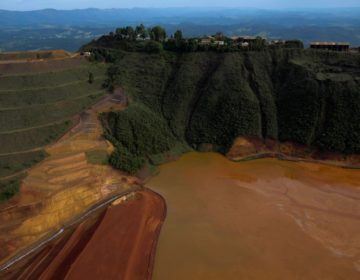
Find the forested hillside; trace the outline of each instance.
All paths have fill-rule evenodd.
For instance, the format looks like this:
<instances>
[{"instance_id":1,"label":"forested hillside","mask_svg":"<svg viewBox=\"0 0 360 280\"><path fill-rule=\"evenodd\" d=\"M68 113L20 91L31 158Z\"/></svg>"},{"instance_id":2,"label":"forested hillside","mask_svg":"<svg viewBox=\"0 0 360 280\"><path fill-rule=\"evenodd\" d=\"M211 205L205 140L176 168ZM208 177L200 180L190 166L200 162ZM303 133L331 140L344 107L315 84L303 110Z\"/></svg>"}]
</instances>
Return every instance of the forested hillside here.
<instances>
[{"instance_id":1,"label":"forested hillside","mask_svg":"<svg viewBox=\"0 0 360 280\"><path fill-rule=\"evenodd\" d=\"M328 52L319 52L297 49L280 49L252 52L231 52L227 53L207 52L176 53L163 51L157 54L117 51L115 63L109 68L109 83L124 87L131 100L129 108L121 112L116 112L103 116L107 136L118 148L111 158L112 165L134 172L148 159L154 154L159 154L185 143L194 148L204 143L210 143L220 152L227 152L237 135L255 136L261 139L273 139L281 141L290 141L327 151L334 151L347 154L360 152L360 56L356 54ZM129 161L135 161L134 165Z\"/></svg>"}]
</instances>

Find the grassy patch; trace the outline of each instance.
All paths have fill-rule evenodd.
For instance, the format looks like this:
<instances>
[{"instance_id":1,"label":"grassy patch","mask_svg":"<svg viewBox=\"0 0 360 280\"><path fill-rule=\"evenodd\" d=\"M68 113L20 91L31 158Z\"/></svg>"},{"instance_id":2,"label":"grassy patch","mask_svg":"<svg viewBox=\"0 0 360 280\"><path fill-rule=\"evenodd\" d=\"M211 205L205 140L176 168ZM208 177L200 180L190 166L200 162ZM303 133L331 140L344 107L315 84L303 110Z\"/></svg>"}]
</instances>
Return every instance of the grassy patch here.
<instances>
[{"instance_id":1,"label":"grassy patch","mask_svg":"<svg viewBox=\"0 0 360 280\"><path fill-rule=\"evenodd\" d=\"M5 177L23 170L32 166L44 159L47 155L46 152L41 150L41 151L32 152L20 154L5 156L0 156L0 178Z\"/></svg>"},{"instance_id":2,"label":"grassy patch","mask_svg":"<svg viewBox=\"0 0 360 280\"><path fill-rule=\"evenodd\" d=\"M62 120L67 119L72 117L96 102L100 98L104 95L104 91L100 91L88 96L65 100L58 103L44 104L39 106L5 111L0 111L0 132L4 132L46 125Z\"/></svg>"},{"instance_id":3,"label":"grassy patch","mask_svg":"<svg viewBox=\"0 0 360 280\"><path fill-rule=\"evenodd\" d=\"M20 190L21 181L25 178L25 174L21 175L20 175L8 180L0 180L0 203L8 200L17 194Z\"/></svg>"},{"instance_id":4,"label":"grassy patch","mask_svg":"<svg viewBox=\"0 0 360 280\"><path fill-rule=\"evenodd\" d=\"M45 59L66 58L71 56L68 52L60 50L55 50L57 51L36 51L18 52L14 52L0 53L0 61L5 60L18 60L37 59Z\"/></svg>"},{"instance_id":5,"label":"grassy patch","mask_svg":"<svg viewBox=\"0 0 360 280\"><path fill-rule=\"evenodd\" d=\"M72 126L72 120L66 120L55 124L51 124L47 126L32 129L18 132L10 133L0 133L0 154L10 153L17 152L26 151L47 145L61 136Z\"/></svg>"},{"instance_id":6,"label":"grassy patch","mask_svg":"<svg viewBox=\"0 0 360 280\"><path fill-rule=\"evenodd\" d=\"M38 62L27 65L35 70L26 74L22 73L24 69L20 66L18 74L12 67L6 74L6 68L0 67L3 75L0 75L0 154L4 154L0 158L0 177L7 176L27 168L43 159L45 155L43 151L26 152L50 144L61 136L70 127L73 116L79 113L98 101L106 93L102 86L107 66L103 64L90 63L71 59L68 66L64 59L60 62L47 61L42 64ZM92 83L87 82L91 72L94 78ZM42 70L38 73L36 69Z\"/></svg>"},{"instance_id":7,"label":"grassy patch","mask_svg":"<svg viewBox=\"0 0 360 280\"><path fill-rule=\"evenodd\" d=\"M20 191L20 181L7 181L9 182L1 183L0 181L0 202L3 202L8 200L11 198Z\"/></svg>"},{"instance_id":8,"label":"grassy patch","mask_svg":"<svg viewBox=\"0 0 360 280\"><path fill-rule=\"evenodd\" d=\"M94 150L86 152L86 156L88 163L100 165L104 165L108 164L109 160L109 157L106 150Z\"/></svg>"},{"instance_id":9,"label":"grassy patch","mask_svg":"<svg viewBox=\"0 0 360 280\"><path fill-rule=\"evenodd\" d=\"M89 72L93 72L95 76L104 74L105 67L100 64L93 65L89 65L57 71L53 71L49 68L49 72L43 73L34 73L9 76L0 76L0 92L12 90L13 91L17 90L32 89L37 89L45 87L54 87L70 83L76 80L83 81L88 81Z\"/></svg>"},{"instance_id":10,"label":"grassy patch","mask_svg":"<svg viewBox=\"0 0 360 280\"><path fill-rule=\"evenodd\" d=\"M35 106L38 105L54 103L69 99L73 99L80 96L89 95L89 93L99 91L102 89L102 83L106 76L95 77L96 81L92 84L89 84L88 81L82 80L75 80L72 84L60 85L54 87L50 87L38 89L32 89L4 92L0 92L0 110L5 109L19 107Z\"/></svg>"}]
</instances>

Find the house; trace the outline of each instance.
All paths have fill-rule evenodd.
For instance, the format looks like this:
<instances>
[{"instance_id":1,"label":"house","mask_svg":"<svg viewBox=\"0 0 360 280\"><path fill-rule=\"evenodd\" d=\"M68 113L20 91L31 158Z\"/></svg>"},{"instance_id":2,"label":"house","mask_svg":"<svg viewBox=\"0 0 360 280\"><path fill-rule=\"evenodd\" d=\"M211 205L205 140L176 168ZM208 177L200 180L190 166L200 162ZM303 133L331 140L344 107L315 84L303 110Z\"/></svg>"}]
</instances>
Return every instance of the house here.
<instances>
[{"instance_id":1,"label":"house","mask_svg":"<svg viewBox=\"0 0 360 280\"><path fill-rule=\"evenodd\" d=\"M271 45L279 46L280 44L280 46L285 44L285 41L283 40L273 40L270 42L270 46Z\"/></svg>"},{"instance_id":2,"label":"house","mask_svg":"<svg viewBox=\"0 0 360 280\"><path fill-rule=\"evenodd\" d=\"M240 45L242 46L245 42L246 43L248 44L245 46L249 46L249 44L254 43L256 41L257 37L251 36L234 36L229 38L232 40L233 44Z\"/></svg>"},{"instance_id":3,"label":"house","mask_svg":"<svg viewBox=\"0 0 360 280\"><path fill-rule=\"evenodd\" d=\"M225 45L225 42L222 40L216 40L212 43L215 45L221 46Z\"/></svg>"},{"instance_id":4,"label":"house","mask_svg":"<svg viewBox=\"0 0 360 280\"><path fill-rule=\"evenodd\" d=\"M327 50L336 51L341 51L345 52L349 51L350 47L350 43L344 42L313 42L310 44L310 48L313 49Z\"/></svg>"},{"instance_id":5,"label":"house","mask_svg":"<svg viewBox=\"0 0 360 280\"><path fill-rule=\"evenodd\" d=\"M246 42L250 44L251 43L255 42L257 39L257 37L253 36L244 36L240 37L241 42Z\"/></svg>"},{"instance_id":6,"label":"house","mask_svg":"<svg viewBox=\"0 0 360 280\"><path fill-rule=\"evenodd\" d=\"M215 38L211 36L206 36L202 38L201 38L199 43L201 44L199 45L208 45L212 44L215 40Z\"/></svg>"},{"instance_id":7,"label":"house","mask_svg":"<svg viewBox=\"0 0 360 280\"><path fill-rule=\"evenodd\" d=\"M148 36L148 35L144 37L142 34L137 34L136 39L136 41L146 41L151 40L150 36Z\"/></svg>"},{"instance_id":8,"label":"house","mask_svg":"<svg viewBox=\"0 0 360 280\"><path fill-rule=\"evenodd\" d=\"M80 55L86 57L90 57L91 56L91 52L81 52Z\"/></svg>"}]
</instances>

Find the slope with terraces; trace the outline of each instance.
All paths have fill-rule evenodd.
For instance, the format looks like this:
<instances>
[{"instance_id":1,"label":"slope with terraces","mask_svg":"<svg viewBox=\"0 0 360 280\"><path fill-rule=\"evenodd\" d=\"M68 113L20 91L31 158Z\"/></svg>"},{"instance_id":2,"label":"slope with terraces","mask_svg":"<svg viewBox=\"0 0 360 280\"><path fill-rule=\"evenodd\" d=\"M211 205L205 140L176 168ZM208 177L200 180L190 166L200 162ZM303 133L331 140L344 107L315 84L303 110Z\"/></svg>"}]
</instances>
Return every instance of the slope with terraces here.
<instances>
[{"instance_id":1,"label":"slope with terraces","mask_svg":"<svg viewBox=\"0 0 360 280\"><path fill-rule=\"evenodd\" d=\"M20 193L7 202L0 205L0 262L2 263L21 250L60 228L69 221L100 201L132 187L136 180L118 172L103 163L114 147L102 137L102 128L97 115L105 111L124 108L125 102L121 91L106 96L104 92L99 92L101 81L100 77L104 70L103 65L92 65L78 57L72 57L63 60L31 62L36 64L36 69L48 69L30 74L23 73L26 67L20 63L11 66L21 70L20 74L1 75L0 79L4 81L0 94L8 108L12 106L19 109L0 109L0 114L11 122L12 130L5 130L8 125L3 119L0 133L4 136L0 141L0 157L12 160L17 157L23 162L23 156L34 153L44 153L47 157L32 167L9 170L3 167L3 175L12 177L24 172ZM65 127L48 132L52 137L42 142L41 138L44 134L40 129L53 125L62 120L68 122ZM95 84L89 84L86 80L89 71L97 72ZM56 65L60 68L54 71L41 64ZM58 84L59 80L66 84L64 89ZM27 112L34 117L26 120ZM12 100L22 104L11 105ZM35 89L34 85L40 85L41 89ZM20 117L14 118L16 110ZM30 98L31 104L27 103L26 98ZM94 94L95 98L86 99ZM17 94L18 98L14 98L13 94ZM83 102L82 95L87 101ZM10 80L17 80L12 84ZM79 68L73 66L79 64ZM61 136L67 130L66 134Z\"/></svg>"}]
</instances>

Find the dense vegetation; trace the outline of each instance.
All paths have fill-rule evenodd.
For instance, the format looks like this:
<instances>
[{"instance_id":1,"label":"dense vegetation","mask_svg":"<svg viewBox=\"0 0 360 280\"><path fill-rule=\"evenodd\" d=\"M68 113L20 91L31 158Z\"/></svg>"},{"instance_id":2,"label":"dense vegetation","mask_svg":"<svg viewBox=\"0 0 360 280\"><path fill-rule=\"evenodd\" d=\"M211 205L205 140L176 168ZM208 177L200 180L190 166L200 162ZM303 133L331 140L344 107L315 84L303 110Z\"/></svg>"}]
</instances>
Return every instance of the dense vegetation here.
<instances>
[{"instance_id":1,"label":"dense vegetation","mask_svg":"<svg viewBox=\"0 0 360 280\"><path fill-rule=\"evenodd\" d=\"M297 40L277 41L270 44L263 38L259 36L253 38L241 39L238 40L227 37L222 32L218 32L212 36L206 37L210 42L202 41L202 37L185 38L181 30L178 30L169 37L166 32L161 26L156 26L147 28L142 24L136 27L128 26L121 28L117 28L115 32L111 32L107 35L101 37L97 40L89 43L81 48L82 51L88 51L92 53L92 59L99 61L104 60L108 62L114 62L117 58L117 54L113 49L131 52L136 52L159 53L163 50L182 53L187 52L202 52L206 51L223 52L233 52L262 51L268 49L293 48L297 48L304 49L303 41ZM248 40L243 46L244 40Z\"/></svg>"},{"instance_id":2,"label":"dense vegetation","mask_svg":"<svg viewBox=\"0 0 360 280\"><path fill-rule=\"evenodd\" d=\"M12 180L9 180L4 182L0 182L0 202L2 202L7 200L15 195L20 189L20 183L19 183L22 178L20 177L17 178Z\"/></svg>"},{"instance_id":3,"label":"dense vegetation","mask_svg":"<svg viewBox=\"0 0 360 280\"><path fill-rule=\"evenodd\" d=\"M131 100L129 108L121 112L111 113L103 116L103 121L106 128L106 136L118 148L109 161L116 167L134 173L153 155L170 150L179 143L197 148L202 144L212 144L213 148L221 152L226 152L237 136L244 135L300 143L312 148L343 153L360 153L360 74L358 70L360 66L360 56L355 54L315 51L288 48L250 52L232 52L228 53L208 52L174 52L162 51L156 54L149 54L138 52L127 52L117 49L110 50L115 54L113 63L109 70L109 85L124 87Z\"/></svg>"}]
</instances>

